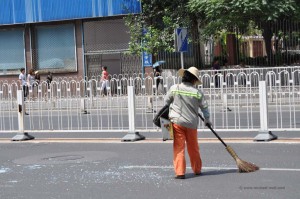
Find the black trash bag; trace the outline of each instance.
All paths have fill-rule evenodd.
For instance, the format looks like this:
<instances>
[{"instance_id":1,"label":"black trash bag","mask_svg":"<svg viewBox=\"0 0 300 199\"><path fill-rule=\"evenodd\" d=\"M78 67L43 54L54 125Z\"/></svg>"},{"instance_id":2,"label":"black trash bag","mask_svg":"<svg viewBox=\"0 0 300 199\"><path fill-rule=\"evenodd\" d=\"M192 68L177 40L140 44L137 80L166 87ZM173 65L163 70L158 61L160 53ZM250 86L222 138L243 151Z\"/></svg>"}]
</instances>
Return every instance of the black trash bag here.
<instances>
[{"instance_id":1,"label":"black trash bag","mask_svg":"<svg viewBox=\"0 0 300 199\"><path fill-rule=\"evenodd\" d=\"M169 105L165 105L165 107L164 105L156 115L153 120L153 122L156 126L161 127L160 120L161 117L165 119L168 119L169 111Z\"/></svg>"}]
</instances>

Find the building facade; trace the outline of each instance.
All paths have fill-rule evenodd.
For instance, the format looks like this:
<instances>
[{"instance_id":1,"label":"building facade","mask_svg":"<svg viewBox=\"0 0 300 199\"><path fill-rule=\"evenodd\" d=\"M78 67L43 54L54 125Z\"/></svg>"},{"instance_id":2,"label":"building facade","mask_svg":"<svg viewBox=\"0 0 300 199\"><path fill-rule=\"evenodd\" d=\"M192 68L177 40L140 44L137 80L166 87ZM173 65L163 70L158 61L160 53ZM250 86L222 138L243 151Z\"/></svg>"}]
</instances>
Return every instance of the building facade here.
<instances>
[{"instance_id":1,"label":"building facade","mask_svg":"<svg viewBox=\"0 0 300 199\"><path fill-rule=\"evenodd\" d=\"M141 13L141 2L134 0L53 0L49 1L37 0L5 0L0 2L0 81L6 80L10 82L17 79L17 76L20 72L20 68L24 67L27 73L32 68L39 71L43 78L49 71L58 76L77 78L90 77L100 75L102 65L108 66L110 74L118 74L125 70L136 70L133 66L140 67L140 58L125 53L128 49L128 45L130 38L128 29L124 22L123 17L129 13L136 14Z\"/></svg>"}]
</instances>

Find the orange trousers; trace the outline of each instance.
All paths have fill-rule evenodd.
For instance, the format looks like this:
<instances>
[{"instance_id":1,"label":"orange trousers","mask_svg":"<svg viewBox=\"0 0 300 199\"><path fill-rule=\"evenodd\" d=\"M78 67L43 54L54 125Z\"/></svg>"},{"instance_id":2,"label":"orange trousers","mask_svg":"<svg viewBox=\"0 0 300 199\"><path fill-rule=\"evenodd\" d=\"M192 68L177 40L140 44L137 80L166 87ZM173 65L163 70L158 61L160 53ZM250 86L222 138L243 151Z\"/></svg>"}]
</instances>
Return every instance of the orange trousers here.
<instances>
[{"instance_id":1,"label":"orange trousers","mask_svg":"<svg viewBox=\"0 0 300 199\"><path fill-rule=\"evenodd\" d=\"M194 173L197 174L201 173L202 165L202 161L200 155L198 142L197 135L197 129L192 129L175 124L173 124L174 141L173 144L173 161L175 173L177 175L184 175L186 171L185 149L185 143L187 144L187 148L190 159L191 165L191 167Z\"/></svg>"}]
</instances>

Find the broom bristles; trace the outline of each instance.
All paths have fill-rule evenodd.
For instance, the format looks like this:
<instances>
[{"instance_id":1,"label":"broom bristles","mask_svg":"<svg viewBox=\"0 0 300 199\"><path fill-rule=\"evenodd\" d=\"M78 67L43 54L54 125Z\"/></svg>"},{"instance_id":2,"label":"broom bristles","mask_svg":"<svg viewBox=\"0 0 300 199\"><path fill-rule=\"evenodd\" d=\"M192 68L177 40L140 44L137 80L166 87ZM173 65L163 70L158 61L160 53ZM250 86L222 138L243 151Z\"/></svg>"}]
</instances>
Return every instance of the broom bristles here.
<instances>
[{"instance_id":1,"label":"broom bristles","mask_svg":"<svg viewBox=\"0 0 300 199\"><path fill-rule=\"evenodd\" d=\"M237 167L238 165L239 171L240 173L244 173L253 172L259 170L259 167L252 163L247 162L242 160L239 158L237 158L236 161Z\"/></svg>"},{"instance_id":2,"label":"broom bristles","mask_svg":"<svg viewBox=\"0 0 300 199\"><path fill-rule=\"evenodd\" d=\"M253 172L259 170L259 167L252 163L247 162L240 159L235 152L230 146L225 147L230 154L235 160L240 173L244 173L244 172L248 173L249 172Z\"/></svg>"}]
</instances>

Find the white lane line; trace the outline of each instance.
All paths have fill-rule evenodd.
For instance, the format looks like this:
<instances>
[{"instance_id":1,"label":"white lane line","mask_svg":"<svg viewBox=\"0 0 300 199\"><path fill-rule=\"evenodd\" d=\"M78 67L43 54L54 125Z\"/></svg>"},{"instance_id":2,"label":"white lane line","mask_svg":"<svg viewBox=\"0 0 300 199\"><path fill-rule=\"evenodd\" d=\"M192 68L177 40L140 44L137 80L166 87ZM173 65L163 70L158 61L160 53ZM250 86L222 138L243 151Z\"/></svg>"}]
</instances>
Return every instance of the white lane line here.
<instances>
[{"instance_id":1,"label":"white lane line","mask_svg":"<svg viewBox=\"0 0 300 199\"><path fill-rule=\"evenodd\" d=\"M128 169L173 169L173 166L148 166L144 165L140 166L134 165L136 166L124 166L121 168ZM260 168L260 170L269 171L293 171L300 172L300 169L294 168L296 169L288 168ZM237 170L237 167L202 167L203 170ZM186 167L189 169L191 169L191 167Z\"/></svg>"},{"instance_id":2,"label":"white lane line","mask_svg":"<svg viewBox=\"0 0 300 199\"><path fill-rule=\"evenodd\" d=\"M286 168L260 168L260 170L275 171L300 171L300 169L296 169Z\"/></svg>"}]
</instances>

